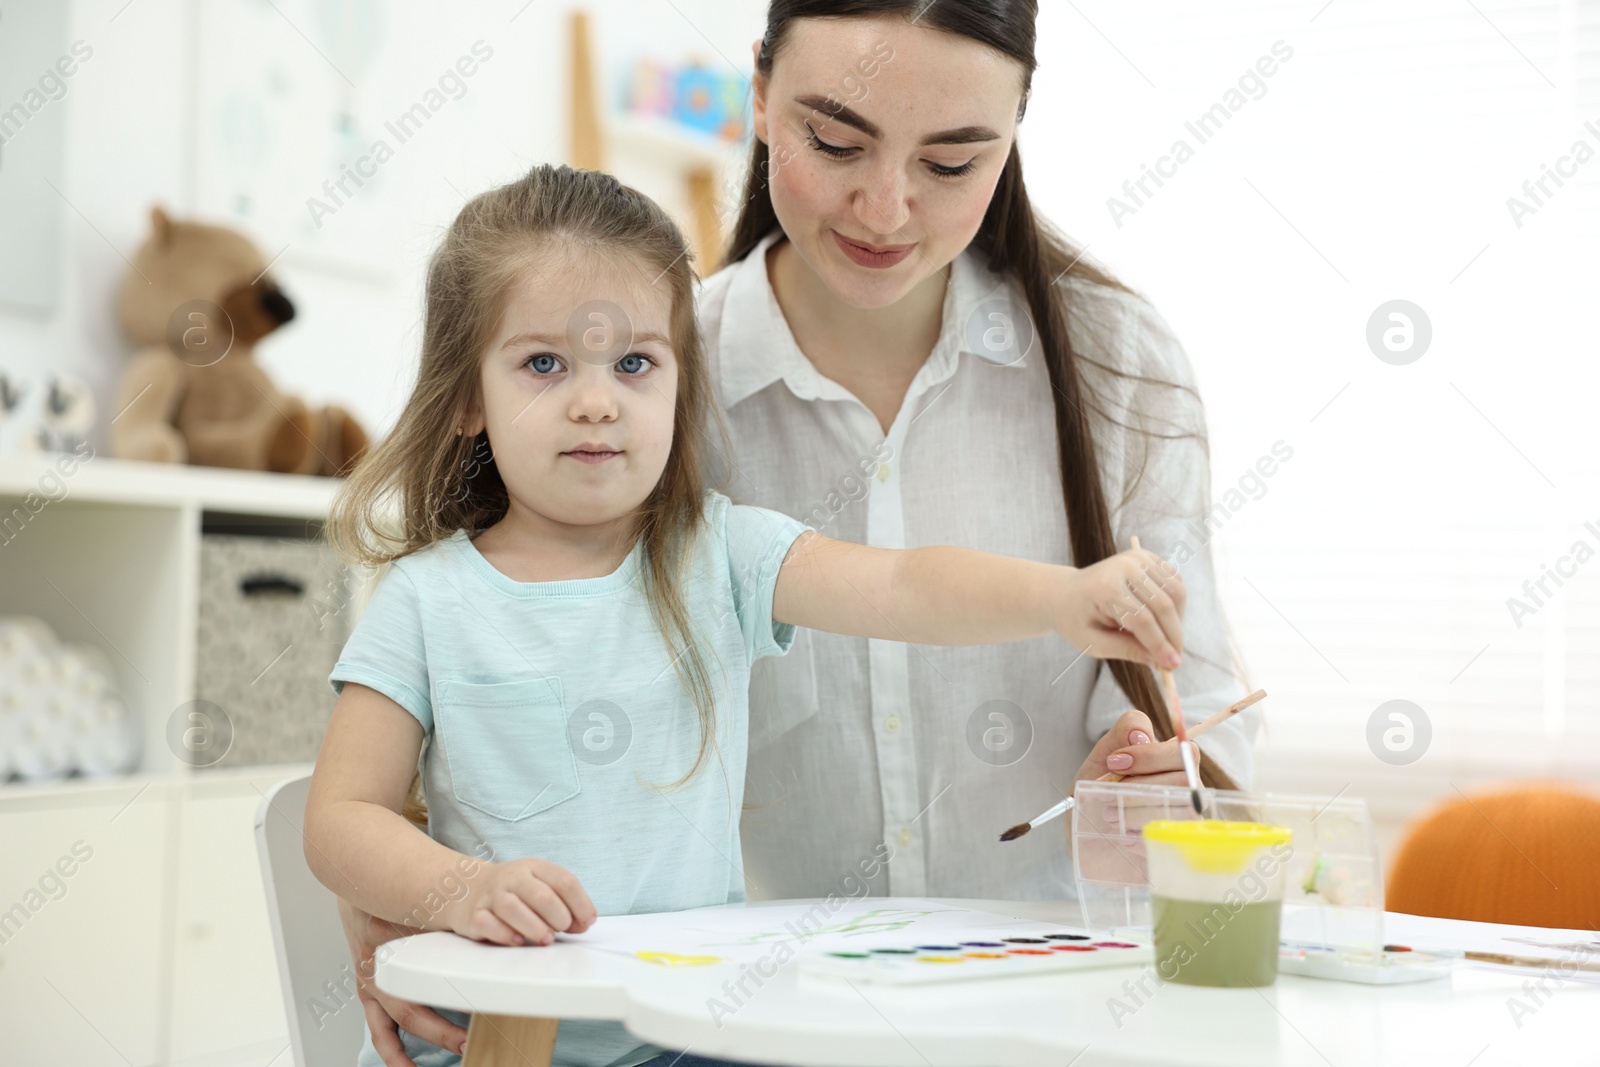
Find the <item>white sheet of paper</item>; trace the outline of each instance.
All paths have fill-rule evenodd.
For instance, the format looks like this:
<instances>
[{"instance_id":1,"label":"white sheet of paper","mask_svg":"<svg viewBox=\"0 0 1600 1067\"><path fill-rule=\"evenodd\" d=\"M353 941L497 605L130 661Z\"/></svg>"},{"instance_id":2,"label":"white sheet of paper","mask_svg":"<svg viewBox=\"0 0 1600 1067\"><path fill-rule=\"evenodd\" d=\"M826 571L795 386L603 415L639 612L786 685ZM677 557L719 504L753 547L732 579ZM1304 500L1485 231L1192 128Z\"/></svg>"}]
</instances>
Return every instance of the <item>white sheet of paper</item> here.
<instances>
[{"instance_id":1,"label":"white sheet of paper","mask_svg":"<svg viewBox=\"0 0 1600 1067\"><path fill-rule=\"evenodd\" d=\"M1070 931L1076 928L989 912L974 911L919 898L870 897L856 898L841 897L796 903L701 909L678 912L602 917L584 934L557 933L557 939L631 957L643 952L683 957L716 957L729 963L754 962L782 951L797 952L802 948L833 950L855 946L941 944Z\"/></svg>"}]
</instances>

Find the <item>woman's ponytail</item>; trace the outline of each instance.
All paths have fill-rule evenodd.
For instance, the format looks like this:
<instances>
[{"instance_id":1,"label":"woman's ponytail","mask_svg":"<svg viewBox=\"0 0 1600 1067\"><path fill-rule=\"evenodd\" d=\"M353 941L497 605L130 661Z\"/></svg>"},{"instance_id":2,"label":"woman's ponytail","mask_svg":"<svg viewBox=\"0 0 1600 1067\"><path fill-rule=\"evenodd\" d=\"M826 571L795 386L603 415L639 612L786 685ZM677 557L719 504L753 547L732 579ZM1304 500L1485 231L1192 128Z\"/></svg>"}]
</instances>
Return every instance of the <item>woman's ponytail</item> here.
<instances>
[{"instance_id":1,"label":"woman's ponytail","mask_svg":"<svg viewBox=\"0 0 1600 1067\"><path fill-rule=\"evenodd\" d=\"M1013 145L975 244L989 256L989 269L1014 278L1024 295L1051 383L1059 463L1072 558L1076 566L1087 566L1117 553L1089 412L1098 409L1098 402L1085 394L1085 383L1068 333L1066 295L1058 284L1069 274L1102 286L1125 291L1127 287L1083 259L1067 242L1044 227L1034 215L1023 181L1019 149ZM1175 736L1163 695L1148 667L1128 660L1109 660L1105 663L1130 703L1150 717L1159 741ZM1233 780L1202 752L1200 777L1209 788L1237 789Z\"/></svg>"}]
</instances>

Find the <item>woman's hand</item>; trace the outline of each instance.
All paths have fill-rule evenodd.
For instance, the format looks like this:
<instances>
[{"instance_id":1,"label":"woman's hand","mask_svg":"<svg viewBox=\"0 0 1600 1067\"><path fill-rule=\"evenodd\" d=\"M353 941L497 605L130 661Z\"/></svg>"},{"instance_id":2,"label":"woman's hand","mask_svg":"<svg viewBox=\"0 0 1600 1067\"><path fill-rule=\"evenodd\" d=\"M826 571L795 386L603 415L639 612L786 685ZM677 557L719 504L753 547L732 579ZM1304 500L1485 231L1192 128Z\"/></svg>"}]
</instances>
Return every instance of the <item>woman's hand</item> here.
<instances>
[{"instance_id":1,"label":"woman's hand","mask_svg":"<svg viewBox=\"0 0 1600 1067\"><path fill-rule=\"evenodd\" d=\"M1154 742L1154 731L1149 717L1142 711L1131 709L1123 714L1106 734L1100 738L1078 770L1074 781L1094 780L1109 772L1121 775L1123 780L1137 784L1162 785L1187 785L1176 738L1161 742Z\"/></svg>"},{"instance_id":2,"label":"woman's hand","mask_svg":"<svg viewBox=\"0 0 1600 1067\"><path fill-rule=\"evenodd\" d=\"M1121 775L1124 783L1151 785L1187 785L1176 738L1155 743L1152 725L1146 713L1130 708L1097 743L1079 769L1074 783L1098 779L1107 772ZM1166 799L1120 797L1115 801L1092 805L1080 804L1078 810L1092 828L1119 829L1121 833L1137 834L1145 822L1170 817L1171 802ZM1078 856L1079 863L1089 865L1084 869L1104 871L1114 880L1121 878L1128 862L1118 843L1102 841L1088 856ZM1199 746L1193 741L1188 742L1199 760ZM1070 840L1072 824L1069 820L1067 832Z\"/></svg>"},{"instance_id":3,"label":"woman's hand","mask_svg":"<svg viewBox=\"0 0 1600 1067\"><path fill-rule=\"evenodd\" d=\"M1066 570L1053 623L1057 632L1071 644L1102 659L1115 658L1141 662L1158 669L1176 670L1183 644L1181 622L1187 594L1178 570L1147 549L1128 549L1088 567Z\"/></svg>"},{"instance_id":4,"label":"woman's hand","mask_svg":"<svg viewBox=\"0 0 1600 1067\"><path fill-rule=\"evenodd\" d=\"M596 921L597 911L574 874L542 859L527 858L485 865L484 873L474 878L469 893L446 908L442 916L453 931L464 936L505 945L551 944L555 932L581 933Z\"/></svg>"},{"instance_id":5,"label":"woman's hand","mask_svg":"<svg viewBox=\"0 0 1600 1067\"><path fill-rule=\"evenodd\" d=\"M467 1031L426 1006L403 1000L385 993L374 984L375 955L382 944L415 932L377 918L341 899L339 903L340 915L356 967L357 991L374 1047L387 1067L416 1067L406 1055L398 1032L402 1029L438 1046L464 1055Z\"/></svg>"}]
</instances>

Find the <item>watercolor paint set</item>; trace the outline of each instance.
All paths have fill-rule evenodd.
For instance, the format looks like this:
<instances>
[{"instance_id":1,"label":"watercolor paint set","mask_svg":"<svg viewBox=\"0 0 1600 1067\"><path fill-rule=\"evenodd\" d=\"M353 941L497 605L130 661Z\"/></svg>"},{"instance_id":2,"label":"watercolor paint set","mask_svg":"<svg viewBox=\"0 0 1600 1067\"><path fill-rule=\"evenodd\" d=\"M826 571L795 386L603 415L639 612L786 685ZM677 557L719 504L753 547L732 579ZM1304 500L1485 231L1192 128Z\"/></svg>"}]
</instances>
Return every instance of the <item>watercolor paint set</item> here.
<instances>
[{"instance_id":1,"label":"watercolor paint set","mask_svg":"<svg viewBox=\"0 0 1600 1067\"><path fill-rule=\"evenodd\" d=\"M1373 985L1404 984L1447 977L1462 963L1460 959L1441 954L1403 949L1396 951L1387 946L1377 953L1343 951L1319 944L1286 941L1280 942L1278 973Z\"/></svg>"},{"instance_id":2,"label":"watercolor paint set","mask_svg":"<svg viewBox=\"0 0 1600 1067\"><path fill-rule=\"evenodd\" d=\"M801 954L801 975L807 977L895 985L914 985L1076 971L1122 966L1146 966L1153 962L1153 951L1148 940L1097 939L1086 933L1053 932L1030 935L925 942L888 940L880 944L809 950Z\"/></svg>"}]
</instances>

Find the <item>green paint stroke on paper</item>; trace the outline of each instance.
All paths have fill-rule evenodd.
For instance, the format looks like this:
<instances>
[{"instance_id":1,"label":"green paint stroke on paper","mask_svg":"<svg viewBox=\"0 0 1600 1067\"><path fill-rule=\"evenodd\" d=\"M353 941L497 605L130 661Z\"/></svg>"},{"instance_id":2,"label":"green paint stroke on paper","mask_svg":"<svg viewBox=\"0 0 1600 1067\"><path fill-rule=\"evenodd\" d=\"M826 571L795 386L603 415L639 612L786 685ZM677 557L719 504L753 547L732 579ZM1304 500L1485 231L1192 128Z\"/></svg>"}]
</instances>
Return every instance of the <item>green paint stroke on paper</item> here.
<instances>
[{"instance_id":1,"label":"green paint stroke on paper","mask_svg":"<svg viewBox=\"0 0 1600 1067\"><path fill-rule=\"evenodd\" d=\"M824 934L836 934L855 936L864 934L879 935L899 932L928 916L942 912L955 912L963 909L939 909L931 911L891 909L872 910L844 920L812 929L807 926L810 910L795 922L779 929L754 933L732 942L720 942L724 944L755 944L798 939L803 941ZM820 903L815 907L826 910L826 904Z\"/></svg>"}]
</instances>

